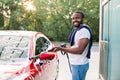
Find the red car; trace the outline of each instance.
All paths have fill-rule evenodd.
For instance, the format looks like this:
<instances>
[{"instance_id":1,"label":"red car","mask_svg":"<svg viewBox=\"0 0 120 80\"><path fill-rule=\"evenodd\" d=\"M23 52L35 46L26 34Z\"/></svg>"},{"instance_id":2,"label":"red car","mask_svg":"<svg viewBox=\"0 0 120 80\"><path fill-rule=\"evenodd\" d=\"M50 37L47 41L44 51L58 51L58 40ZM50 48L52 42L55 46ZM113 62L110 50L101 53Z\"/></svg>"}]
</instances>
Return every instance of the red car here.
<instances>
[{"instance_id":1,"label":"red car","mask_svg":"<svg viewBox=\"0 0 120 80\"><path fill-rule=\"evenodd\" d=\"M11 31L7 30L9 31L0 31L0 80L56 80L57 78L58 71L59 61L57 53L53 52L47 52L55 46L51 43L51 42L45 35L40 32L28 31Z\"/></svg>"}]
</instances>

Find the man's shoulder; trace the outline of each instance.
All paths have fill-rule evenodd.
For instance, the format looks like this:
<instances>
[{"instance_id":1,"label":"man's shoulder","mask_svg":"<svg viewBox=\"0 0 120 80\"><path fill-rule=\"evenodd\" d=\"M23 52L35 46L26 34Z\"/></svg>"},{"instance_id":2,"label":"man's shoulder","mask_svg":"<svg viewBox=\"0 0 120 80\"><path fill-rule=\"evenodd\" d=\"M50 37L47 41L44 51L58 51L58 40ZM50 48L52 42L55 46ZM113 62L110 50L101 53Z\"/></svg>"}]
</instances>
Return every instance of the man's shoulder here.
<instances>
[{"instance_id":1,"label":"man's shoulder","mask_svg":"<svg viewBox=\"0 0 120 80\"><path fill-rule=\"evenodd\" d=\"M82 28L90 29L89 25L83 24L80 26L80 30Z\"/></svg>"},{"instance_id":2,"label":"man's shoulder","mask_svg":"<svg viewBox=\"0 0 120 80\"><path fill-rule=\"evenodd\" d=\"M89 27L85 26L84 26L77 31L79 32L90 32L90 31Z\"/></svg>"},{"instance_id":3,"label":"man's shoulder","mask_svg":"<svg viewBox=\"0 0 120 80\"><path fill-rule=\"evenodd\" d=\"M79 28L79 30L82 30L80 31L85 30L86 32L86 30L90 32L91 32L91 28L87 25L85 24L81 24Z\"/></svg>"}]
</instances>

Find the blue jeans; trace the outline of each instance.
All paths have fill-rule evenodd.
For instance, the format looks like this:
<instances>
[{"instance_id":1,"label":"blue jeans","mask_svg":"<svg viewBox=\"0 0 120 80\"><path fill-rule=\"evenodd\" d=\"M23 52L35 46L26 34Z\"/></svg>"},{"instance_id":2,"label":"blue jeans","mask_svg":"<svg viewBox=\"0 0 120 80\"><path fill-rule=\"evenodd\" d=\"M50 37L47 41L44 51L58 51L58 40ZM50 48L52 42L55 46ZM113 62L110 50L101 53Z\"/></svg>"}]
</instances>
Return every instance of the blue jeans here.
<instances>
[{"instance_id":1,"label":"blue jeans","mask_svg":"<svg viewBox=\"0 0 120 80\"><path fill-rule=\"evenodd\" d=\"M72 80L85 80L86 74L89 68L89 63L88 63L84 65L71 65L72 75Z\"/></svg>"}]
</instances>

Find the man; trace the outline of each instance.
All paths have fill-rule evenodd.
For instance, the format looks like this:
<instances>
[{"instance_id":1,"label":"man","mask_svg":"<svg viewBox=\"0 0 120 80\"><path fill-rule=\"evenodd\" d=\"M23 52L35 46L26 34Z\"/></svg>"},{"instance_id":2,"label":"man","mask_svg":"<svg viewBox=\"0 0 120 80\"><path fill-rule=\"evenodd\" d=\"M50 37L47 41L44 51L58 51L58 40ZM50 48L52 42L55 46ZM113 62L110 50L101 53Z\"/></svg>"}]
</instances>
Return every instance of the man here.
<instances>
[{"instance_id":1,"label":"man","mask_svg":"<svg viewBox=\"0 0 120 80\"><path fill-rule=\"evenodd\" d=\"M92 41L91 37L92 37L90 29L87 25L83 24L84 16L83 12L81 12L77 11L79 12L74 12L72 15L72 22L74 27L71 33L69 38L71 46L69 47L55 47L54 50L55 51L61 50L65 52L68 52L70 61L72 73L72 80L85 80L86 74L87 70L88 71L89 66L89 62L88 58L90 57L89 51L90 53L91 45L92 45Z\"/></svg>"}]
</instances>

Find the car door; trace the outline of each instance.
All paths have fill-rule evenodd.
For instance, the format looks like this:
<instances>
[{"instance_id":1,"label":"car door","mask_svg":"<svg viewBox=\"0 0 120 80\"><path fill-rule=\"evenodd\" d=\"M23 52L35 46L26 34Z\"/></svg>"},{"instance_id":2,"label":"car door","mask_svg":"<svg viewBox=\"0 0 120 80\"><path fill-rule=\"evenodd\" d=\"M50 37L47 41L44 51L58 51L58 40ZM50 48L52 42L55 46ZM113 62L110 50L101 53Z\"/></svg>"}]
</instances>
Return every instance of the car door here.
<instances>
[{"instance_id":1,"label":"car door","mask_svg":"<svg viewBox=\"0 0 120 80\"><path fill-rule=\"evenodd\" d=\"M38 70L40 74L40 79L43 80L52 80L50 78L54 77L52 76L54 73L53 74L51 69L53 69L52 66L53 68L52 64L53 66L53 61L40 61L39 57L36 57L35 61L35 65L36 65ZM41 55L40 54L48 51L52 46L51 42L45 37L43 36L39 36L41 37L37 38L36 42L35 51L35 56Z\"/></svg>"},{"instance_id":2,"label":"car door","mask_svg":"<svg viewBox=\"0 0 120 80\"><path fill-rule=\"evenodd\" d=\"M53 52L50 53L54 54L55 54L55 55L54 59L45 61L41 61L40 59L36 59L35 64L37 62L38 64L38 61L40 65L39 68L40 70L38 71L41 71L40 74L41 75L40 80L55 80L57 78L59 66L59 63L57 54ZM39 55L40 54L44 54L44 52L48 52L48 50L52 49L53 45L47 37L41 36L38 38L37 37L36 43L35 52L35 56Z\"/></svg>"}]
</instances>

